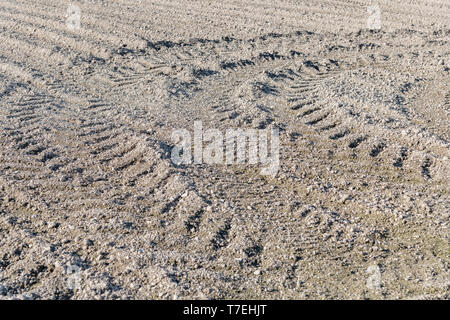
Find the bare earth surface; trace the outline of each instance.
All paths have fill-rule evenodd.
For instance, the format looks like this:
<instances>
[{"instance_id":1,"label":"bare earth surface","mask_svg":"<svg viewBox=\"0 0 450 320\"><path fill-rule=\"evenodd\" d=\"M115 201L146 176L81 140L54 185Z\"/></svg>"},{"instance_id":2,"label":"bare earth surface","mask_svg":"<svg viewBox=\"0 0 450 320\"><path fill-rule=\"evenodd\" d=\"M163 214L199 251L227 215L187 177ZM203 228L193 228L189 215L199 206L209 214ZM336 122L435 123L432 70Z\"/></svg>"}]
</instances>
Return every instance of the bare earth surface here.
<instances>
[{"instance_id":1,"label":"bare earth surface","mask_svg":"<svg viewBox=\"0 0 450 320\"><path fill-rule=\"evenodd\" d=\"M67 0L1 0L0 11L0 298L94 299L242 299L370 299L449 298L449 249L450 27L450 4L448 0L400 0L378 1L382 16L382 30L373 31L366 29L369 1L310 0L248 1L153 0L81 1L74 3L81 8L81 30L71 30L66 26ZM280 170L274 178L260 175L258 165L205 165L175 166L170 160L172 130L182 128L192 131L195 119L208 128L280 128Z\"/></svg>"}]
</instances>

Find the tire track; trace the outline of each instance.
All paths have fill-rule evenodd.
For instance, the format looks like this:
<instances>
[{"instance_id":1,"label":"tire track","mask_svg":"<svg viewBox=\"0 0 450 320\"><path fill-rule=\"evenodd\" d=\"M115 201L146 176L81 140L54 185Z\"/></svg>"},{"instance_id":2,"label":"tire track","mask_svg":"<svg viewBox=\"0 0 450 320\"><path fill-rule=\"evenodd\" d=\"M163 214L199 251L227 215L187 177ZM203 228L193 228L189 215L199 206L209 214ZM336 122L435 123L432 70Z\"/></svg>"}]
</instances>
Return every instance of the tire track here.
<instances>
[{"instance_id":1,"label":"tire track","mask_svg":"<svg viewBox=\"0 0 450 320\"><path fill-rule=\"evenodd\" d=\"M274 96L272 104L277 104L281 103L289 108L284 114L272 114L275 123L279 122L288 124L294 122L284 116L294 113L296 121L301 123L300 128L312 128L320 137L327 138L330 142L323 140L324 146L331 146L337 143L340 147L354 155L361 154L362 159L370 159L399 170L404 167L404 163L409 161L409 150L415 143L409 139L392 139L389 129L379 125L366 125L365 129L361 130L358 121L361 117L360 111L351 104L334 102L332 94L323 99L323 91L327 92L330 84L344 78L348 73L358 69L363 70L367 68L365 63L359 66L343 63L342 61L328 60L326 64L304 60L296 70L288 67L274 71L266 71L262 80L258 80L261 95L256 100L264 98L268 101ZM425 179L432 179L429 169L431 165L429 158L431 154L424 157L416 172ZM376 63L370 67L381 68L387 67ZM350 69L342 68L346 65L350 65ZM237 112L232 108L228 112ZM386 60L384 56L380 59Z\"/></svg>"}]
</instances>

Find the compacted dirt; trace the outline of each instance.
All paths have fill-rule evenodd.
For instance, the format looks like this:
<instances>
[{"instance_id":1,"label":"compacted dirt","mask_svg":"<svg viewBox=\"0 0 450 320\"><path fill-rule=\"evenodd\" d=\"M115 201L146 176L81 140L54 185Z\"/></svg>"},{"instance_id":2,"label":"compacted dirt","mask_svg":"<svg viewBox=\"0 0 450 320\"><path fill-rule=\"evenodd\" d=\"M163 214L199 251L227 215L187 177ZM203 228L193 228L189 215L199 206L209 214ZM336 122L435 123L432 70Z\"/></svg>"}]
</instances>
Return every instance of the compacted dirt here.
<instances>
[{"instance_id":1,"label":"compacted dirt","mask_svg":"<svg viewBox=\"0 0 450 320\"><path fill-rule=\"evenodd\" d=\"M184 0L130 1L1 0L0 13L0 299L449 299L449 243L450 27L450 3L446 0L339 1L335 0L293 1L190 1ZM193 132L194 121L202 121L204 127L222 130L233 128L269 130L277 127L280 133L280 165L276 176L262 176L258 164L175 165L171 160L172 132L181 128ZM375 5L380 9L381 29L367 28ZM80 8L80 28L70 22Z\"/></svg>"}]
</instances>

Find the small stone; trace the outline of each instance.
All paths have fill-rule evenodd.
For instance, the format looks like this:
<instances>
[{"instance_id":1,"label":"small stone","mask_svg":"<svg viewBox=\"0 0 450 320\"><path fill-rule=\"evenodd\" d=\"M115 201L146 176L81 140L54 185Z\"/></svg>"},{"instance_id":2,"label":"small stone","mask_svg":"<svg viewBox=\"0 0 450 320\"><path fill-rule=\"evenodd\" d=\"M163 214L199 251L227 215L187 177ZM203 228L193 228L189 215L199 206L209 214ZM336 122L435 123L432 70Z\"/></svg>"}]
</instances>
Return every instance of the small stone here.
<instances>
[{"instance_id":1,"label":"small stone","mask_svg":"<svg viewBox=\"0 0 450 320\"><path fill-rule=\"evenodd\" d=\"M60 223L56 222L51 222L48 224L49 228L53 229L54 228L58 228L60 225Z\"/></svg>"},{"instance_id":2,"label":"small stone","mask_svg":"<svg viewBox=\"0 0 450 320\"><path fill-rule=\"evenodd\" d=\"M344 204L346 202L350 200L351 200L351 196L347 194L345 194L340 198L340 202Z\"/></svg>"}]
</instances>

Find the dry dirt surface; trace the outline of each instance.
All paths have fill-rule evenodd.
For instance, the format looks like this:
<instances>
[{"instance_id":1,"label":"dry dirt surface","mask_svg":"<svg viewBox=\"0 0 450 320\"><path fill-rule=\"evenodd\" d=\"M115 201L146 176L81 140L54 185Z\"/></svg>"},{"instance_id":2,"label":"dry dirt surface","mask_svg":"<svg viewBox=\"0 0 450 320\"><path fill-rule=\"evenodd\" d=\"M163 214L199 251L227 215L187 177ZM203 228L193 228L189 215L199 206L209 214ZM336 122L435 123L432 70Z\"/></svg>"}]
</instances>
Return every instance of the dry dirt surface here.
<instances>
[{"instance_id":1,"label":"dry dirt surface","mask_svg":"<svg viewBox=\"0 0 450 320\"><path fill-rule=\"evenodd\" d=\"M450 7L449 0L394 0L373 2L365 0L291 0L213 1L191 0L115 1L1 0L0 11L0 299L449 299L449 233ZM256 164L205 164L175 165L171 158L173 130L184 128L192 132L195 120L210 128L280 129L280 165L276 177L261 175ZM375 4L381 11L381 29L368 27ZM72 23L80 8L80 28Z\"/></svg>"}]
</instances>

